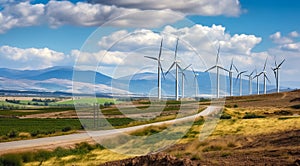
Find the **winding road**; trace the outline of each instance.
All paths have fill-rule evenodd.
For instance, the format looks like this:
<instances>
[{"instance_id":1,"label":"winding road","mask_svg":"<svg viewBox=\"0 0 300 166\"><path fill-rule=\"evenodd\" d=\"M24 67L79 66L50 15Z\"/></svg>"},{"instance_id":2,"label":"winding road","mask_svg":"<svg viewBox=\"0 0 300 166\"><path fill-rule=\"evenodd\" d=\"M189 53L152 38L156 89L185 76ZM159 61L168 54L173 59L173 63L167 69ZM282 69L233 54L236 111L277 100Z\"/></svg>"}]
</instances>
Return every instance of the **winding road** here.
<instances>
[{"instance_id":1,"label":"winding road","mask_svg":"<svg viewBox=\"0 0 300 166\"><path fill-rule=\"evenodd\" d=\"M111 136L115 134L127 132L131 132L136 130L151 126L157 126L165 124L173 124L193 120L200 116L206 116L212 113L221 109L221 107L215 106L208 106L205 110L195 115L185 117L161 122L157 122L143 125L135 126L126 128L107 130L94 131L90 131L87 133L70 134L68 135L50 137L44 138L40 138L28 140L24 140L8 142L0 143L0 154L15 152L19 152L31 150L48 149L53 149L61 146L66 147L70 147L77 143L84 142L93 142L95 137L100 137Z\"/></svg>"}]
</instances>

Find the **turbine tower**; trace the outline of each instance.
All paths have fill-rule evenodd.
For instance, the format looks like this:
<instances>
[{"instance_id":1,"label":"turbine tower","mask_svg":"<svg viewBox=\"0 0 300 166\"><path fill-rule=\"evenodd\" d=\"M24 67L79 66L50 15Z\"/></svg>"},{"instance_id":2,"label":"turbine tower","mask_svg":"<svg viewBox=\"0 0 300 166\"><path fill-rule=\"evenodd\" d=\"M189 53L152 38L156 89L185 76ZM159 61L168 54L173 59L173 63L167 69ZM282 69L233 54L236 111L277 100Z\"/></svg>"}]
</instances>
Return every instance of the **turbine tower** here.
<instances>
[{"instance_id":1,"label":"turbine tower","mask_svg":"<svg viewBox=\"0 0 300 166\"><path fill-rule=\"evenodd\" d=\"M182 69L179 65L180 72L182 77L182 98L184 98L184 80L186 79L185 75L184 71L185 73L185 69L186 70L193 64L188 65L186 68Z\"/></svg>"},{"instance_id":2,"label":"turbine tower","mask_svg":"<svg viewBox=\"0 0 300 166\"><path fill-rule=\"evenodd\" d=\"M249 78L249 95L253 94L252 93L252 83L253 77L252 76L254 72L254 70L250 73L252 74L244 75Z\"/></svg>"},{"instance_id":3,"label":"turbine tower","mask_svg":"<svg viewBox=\"0 0 300 166\"><path fill-rule=\"evenodd\" d=\"M161 72L164 78L165 77L163 71L161 63L162 59L161 60L162 48L163 39L161 39L161 41L159 53L158 58L146 56L144 57L157 61L158 65L158 81L157 86L158 84L158 100L161 100Z\"/></svg>"},{"instance_id":4,"label":"turbine tower","mask_svg":"<svg viewBox=\"0 0 300 166\"><path fill-rule=\"evenodd\" d=\"M216 83L216 87L217 85L216 90L216 97L219 98L219 69L226 70L224 71L230 72L230 71L224 68L220 65L219 64L219 59L220 45L219 46L217 52L216 63L215 65L205 71L206 72L207 72L215 68L216 68L217 73L216 78L217 76Z\"/></svg>"},{"instance_id":5,"label":"turbine tower","mask_svg":"<svg viewBox=\"0 0 300 166\"><path fill-rule=\"evenodd\" d=\"M178 93L179 95L178 91L179 93L178 88L179 90L178 83L178 73L179 65L180 61L177 60L177 56L178 42L179 38L177 38L176 46L175 51L175 56L173 64L172 64L166 73L167 75L171 69L175 66L176 71L175 86L175 100L177 101L179 100Z\"/></svg>"},{"instance_id":6,"label":"turbine tower","mask_svg":"<svg viewBox=\"0 0 300 166\"><path fill-rule=\"evenodd\" d=\"M276 82L276 86L277 92L278 94L280 90L280 86L279 77L280 79L279 74L279 70L282 64L284 63L285 59L278 65L277 66L276 58L275 61L275 68L271 68L273 71L275 75Z\"/></svg>"},{"instance_id":7,"label":"turbine tower","mask_svg":"<svg viewBox=\"0 0 300 166\"><path fill-rule=\"evenodd\" d=\"M197 76L198 78L198 73L195 72L193 68L192 69L194 75L194 79L195 93L195 98L199 97L198 96L198 83Z\"/></svg>"},{"instance_id":8,"label":"turbine tower","mask_svg":"<svg viewBox=\"0 0 300 166\"><path fill-rule=\"evenodd\" d=\"M236 80L240 79L238 80L240 80L239 91L239 95L242 96L242 74L248 71L242 71L240 72L235 65L233 65L237 73L238 73L237 76Z\"/></svg>"}]
</instances>

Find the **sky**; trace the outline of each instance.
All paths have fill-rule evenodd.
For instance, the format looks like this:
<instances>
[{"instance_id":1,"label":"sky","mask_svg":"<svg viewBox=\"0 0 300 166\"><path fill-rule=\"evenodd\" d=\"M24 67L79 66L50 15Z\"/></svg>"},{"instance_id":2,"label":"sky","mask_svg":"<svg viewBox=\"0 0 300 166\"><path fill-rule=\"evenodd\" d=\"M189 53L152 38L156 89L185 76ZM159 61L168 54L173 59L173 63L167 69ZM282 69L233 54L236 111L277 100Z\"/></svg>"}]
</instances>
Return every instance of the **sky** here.
<instances>
[{"instance_id":1,"label":"sky","mask_svg":"<svg viewBox=\"0 0 300 166\"><path fill-rule=\"evenodd\" d=\"M239 70L247 70L249 74L256 68L260 73L267 57L267 64L266 68L271 84L275 84L274 75L271 69L274 65L274 59L279 63L285 59L280 71L282 85L286 87L300 87L300 79L298 72L300 68L300 24L298 20L300 15L300 1L292 0L192 0L168 0L159 1L151 0L89 0L83 1L75 0L71 1L45 0L0 0L0 68L7 68L24 70L29 69L34 70L57 66L80 66L88 68L88 66L100 66L100 72L111 76L118 77L131 73L147 71L156 72L154 61L145 59L143 55L157 56L161 39L163 38L163 67L166 71L172 62L177 38L179 38L178 49L178 57L183 67L193 63L193 68L198 71L204 71L215 63L217 49L220 45L220 62L224 67L229 68L232 59Z\"/></svg>"}]
</instances>

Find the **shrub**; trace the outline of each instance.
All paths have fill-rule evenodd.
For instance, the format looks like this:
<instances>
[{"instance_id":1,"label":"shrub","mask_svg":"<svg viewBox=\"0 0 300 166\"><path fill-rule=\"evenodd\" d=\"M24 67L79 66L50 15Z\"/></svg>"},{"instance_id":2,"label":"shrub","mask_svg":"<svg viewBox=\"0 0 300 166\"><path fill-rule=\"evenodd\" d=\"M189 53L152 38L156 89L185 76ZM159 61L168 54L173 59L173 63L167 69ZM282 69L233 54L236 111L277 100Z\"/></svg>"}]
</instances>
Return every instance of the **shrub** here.
<instances>
[{"instance_id":1,"label":"shrub","mask_svg":"<svg viewBox=\"0 0 300 166\"><path fill-rule=\"evenodd\" d=\"M236 104L235 103L233 107L235 108L238 108L238 105Z\"/></svg>"},{"instance_id":2,"label":"shrub","mask_svg":"<svg viewBox=\"0 0 300 166\"><path fill-rule=\"evenodd\" d=\"M295 105L291 106L291 108L298 109L300 109L300 104Z\"/></svg>"},{"instance_id":3,"label":"shrub","mask_svg":"<svg viewBox=\"0 0 300 166\"><path fill-rule=\"evenodd\" d=\"M18 132L15 130L11 130L11 131L7 133L7 136L10 138L14 138L18 136Z\"/></svg>"},{"instance_id":4,"label":"shrub","mask_svg":"<svg viewBox=\"0 0 300 166\"><path fill-rule=\"evenodd\" d=\"M231 115L227 114L228 113L223 113L220 118L221 119L231 119L232 118Z\"/></svg>"},{"instance_id":5,"label":"shrub","mask_svg":"<svg viewBox=\"0 0 300 166\"><path fill-rule=\"evenodd\" d=\"M0 157L0 165L7 166L21 166L23 165L21 156L16 154L6 154L8 155L4 155Z\"/></svg>"},{"instance_id":6,"label":"shrub","mask_svg":"<svg viewBox=\"0 0 300 166\"><path fill-rule=\"evenodd\" d=\"M214 151L218 151L222 150L222 147L220 146L212 145L207 147L206 147L201 151L205 152Z\"/></svg>"},{"instance_id":7,"label":"shrub","mask_svg":"<svg viewBox=\"0 0 300 166\"><path fill-rule=\"evenodd\" d=\"M66 128L65 126L62 130L62 132L67 132L71 130L72 128L68 126Z\"/></svg>"},{"instance_id":8,"label":"shrub","mask_svg":"<svg viewBox=\"0 0 300 166\"><path fill-rule=\"evenodd\" d=\"M253 113L246 113L244 117L243 118L243 119L247 119L260 118L265 118L265 116L259 115L257 115Z\"/></svg>"}]
</instances>

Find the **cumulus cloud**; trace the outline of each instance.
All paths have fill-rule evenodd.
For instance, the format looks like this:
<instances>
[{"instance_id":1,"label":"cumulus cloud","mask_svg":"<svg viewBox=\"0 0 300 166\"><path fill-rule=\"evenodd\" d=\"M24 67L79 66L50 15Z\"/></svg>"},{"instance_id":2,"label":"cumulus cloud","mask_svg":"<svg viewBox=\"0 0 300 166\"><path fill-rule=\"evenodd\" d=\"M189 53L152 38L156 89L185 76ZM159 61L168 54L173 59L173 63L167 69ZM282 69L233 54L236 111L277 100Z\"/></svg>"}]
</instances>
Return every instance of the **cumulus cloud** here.
<instances>
[{"instance_id":1,"label":"cumulus cloud","mask_svg":"<svg viewBox=\"0 0 300 166\"><path fill-rule=\"evenodd\" d=\"M5 67L24 69L37 69L55 66L60 65L66 65L73 64L75 57L72 55L67 55L63 53L52 50L48 48L28 48L24 49L15 47L7 46L1 46L0 49L0 57L1 61L6 63L2 63L2 66Z\"/></svg>"},{"instance_id":2,"label":"cumulus cloud","mask_svg":"<svg viewBox=\"0 0 300 166\"><path fill-rule=\"evenodd\" d=\"M207 0L203 1L181 0L175 3L173 1L169 0L158 3L155 1L137 1L134 3L128 0L122 1L101 1L101 3L93 3L81 2L73 3L69 1L60 1L52 0L45 4L31 4L30 1L24 1L2 0L0 4L3 8L0 12L0 33L3 33L10 29L17 27L23 27L47 24L51 27L56 27L64 25L89 26L99 26L110 20L117 19L110 25L132 27L157 27L183 19L186 14L192 14L207 15L211 16L220 15L237 16L240 12L240 6L238 1L234 0ZM148 4L151 8L147 8ZM149 9L153 10L155 11L149 11Z\"/></svg>"},{"instance_id":3,"label":"cumulus cloud","mask_svg":"<svg viewBox=\"0 0 300 166\"><path fill-rule=\"evenodd\" d=\"M28 2L21 2L21 3L10 5L5 6L3 10L1 11L0 12L0 33L3 33L8 30L15 27L21 27L32 26L41 24L41 22L43 22L42 14L43 15L45 10L43 4L37 4L33 5Z\"/></svg>"},{"instance_id":4,"label":"cumulus cloud","mask_svg":"<svg viewBox=\"0 0 300 166\"><path fill-rule=\"evenodd\" d=\"M270 34L270 38L274 43L279 44L283 44L292 43L293 41L292 39L281 35L281 32L277 32L275 33L271 35Z\"/></svg>"},{"instance_id":5,"label":"cumulus cloud","mask_svg":"<svg viewBox=\"0 0 300 166\"><path fill-rule=\"evenodd\" d=\"M293 31L289 33L290 38L291 37L294 38L300 37L300 35L297 31Z\"/></svg>"},{"instance_id":6,"label":"cumulus cloud","mask_svg":"<svg viewBox=\"0 0 300 166\"><path fill-rule=\"evenodd\" d=\"M196 14L206 16L213 16L220 15L233 16L237 16L242 13L241 12L241 8L240 4L238 0L203 0L199 1L195 0L177 0L175 4L173 0L169 0L159 1L159 2L155 0L121 0L123 1L117 0L89 0L89 2L93 3L97 3L109 5L115 5L120 7L129 8L135 8L145 10L161 10L168 9L186 14Z\"/></svg>"},{"instance_id":7,"label":"cumulus cloud","mask_svg":"<svg viewBox=\"0 0 300 166\"><path fill-rule=\"evenodd\" d=\"M232 34L227 33L225 27L220 25L204 26L198 24L190 27L178 28L170 26L166 26L159 32L154 32L148 29L137 29L133 31L122 30L114 32L106 36L92 37L95 38L99 38L98 46L100 51L87 53L90 46L84 47L77 61L85 65L91 64L98 65L95 61L101 62L101 65L107 67L105 71L107 75L113 75L113 71L114 67L125 66L126 70L119 70L120 73L123 73L128 75L129 71L135 71L136 69L147 70L155 73L155 62L144 58L144 56L150 56L155 57L158 55L161 38L163 38L163 44L162 57L164 60L162 63L164 70L168 69L174 59L174 54L177 37L179 38L178 52L177 54L182 66L193 64L195 69L203 71L215 63L216 54L218 45L220 44L221 50L221 57L224 61L224 66L229 66L231 58L235 57L235 62L244 67L256 63L256 59L261 59L261 55L253 54L252 50L256 45L260 43L262 39L253 35L241 34ZM147 65L149 67L145 69Z\"/></svg>"}]
</instances>

